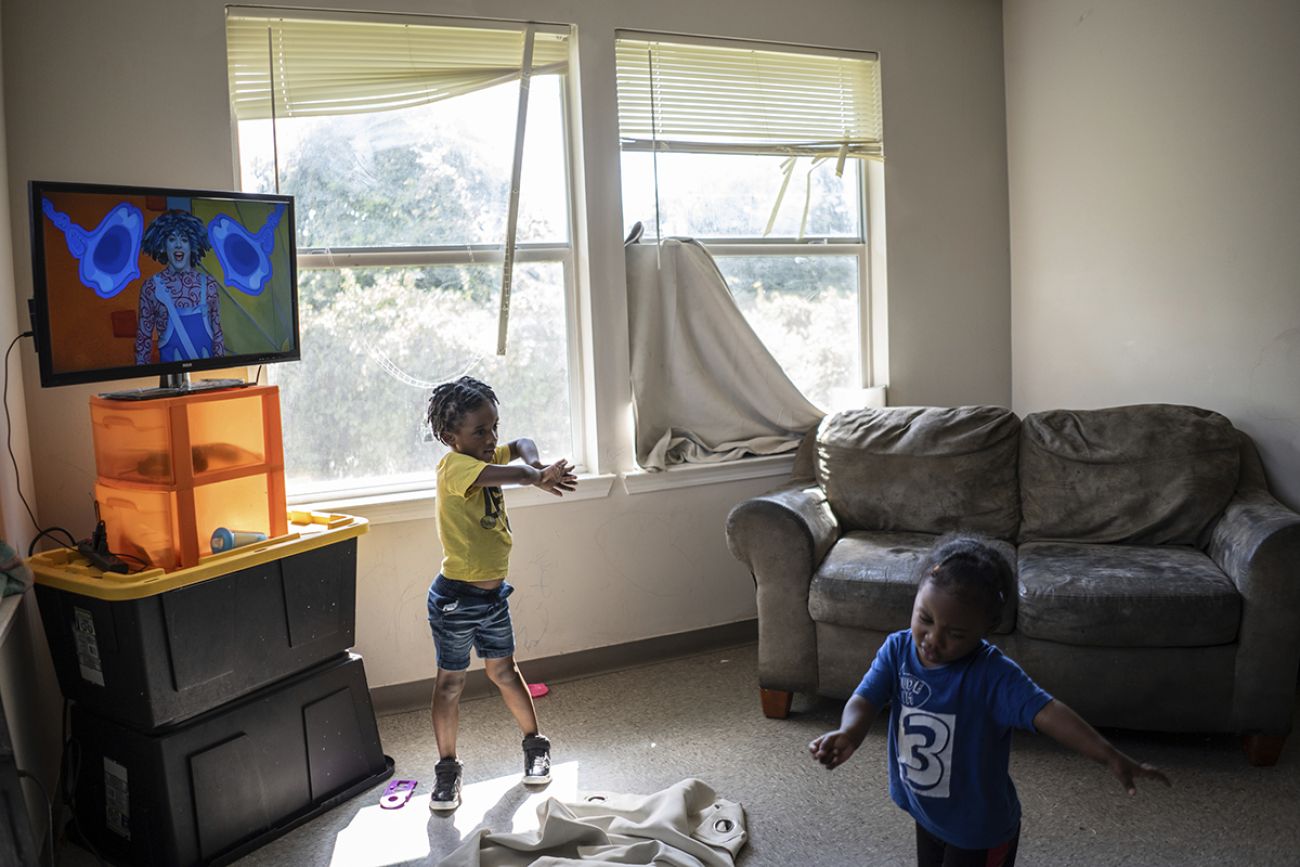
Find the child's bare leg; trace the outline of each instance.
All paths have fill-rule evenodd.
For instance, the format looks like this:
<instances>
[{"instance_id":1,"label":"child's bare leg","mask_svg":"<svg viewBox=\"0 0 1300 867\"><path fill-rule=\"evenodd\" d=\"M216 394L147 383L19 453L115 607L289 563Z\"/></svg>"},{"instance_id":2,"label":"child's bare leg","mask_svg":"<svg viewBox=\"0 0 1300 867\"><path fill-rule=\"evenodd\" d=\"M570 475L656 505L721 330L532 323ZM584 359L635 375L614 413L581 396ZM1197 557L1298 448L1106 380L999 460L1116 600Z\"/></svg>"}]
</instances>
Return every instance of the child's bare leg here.
<instances>
[{"instance_id":1,"label":"child's bare leg","mask_svg":"<svg viewBox=\"0 0 1300 867\"><path fill-rule=\"evenodd\" d=\"M538 731L538 722L532 697L522 676L512 656L503 658L484 660L487 676L498 688L508 708L525 736L537 735Z\"/></svg>"},{"instance_id":2,"label":"child's bare leg","mask_svg":"<svg viewBox=\"0 0 1300 867\"><path fill-rule=\"evenodd\" d=\"M450 671L439 668L437 673L431 708L432 723L439 752L440 759L457 757L457 738L459 715L459 702L465 683L466 671Z\"/></svg>"}]
</instances>

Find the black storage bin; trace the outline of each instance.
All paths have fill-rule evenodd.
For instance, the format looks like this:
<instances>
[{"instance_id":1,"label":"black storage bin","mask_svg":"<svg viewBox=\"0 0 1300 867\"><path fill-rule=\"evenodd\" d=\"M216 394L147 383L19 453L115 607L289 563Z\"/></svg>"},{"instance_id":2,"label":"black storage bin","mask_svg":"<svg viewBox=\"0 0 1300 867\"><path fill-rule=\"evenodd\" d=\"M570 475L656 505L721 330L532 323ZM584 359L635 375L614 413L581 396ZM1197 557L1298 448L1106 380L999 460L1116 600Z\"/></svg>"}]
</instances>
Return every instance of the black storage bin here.
<instances>
[{"instance_id":1,"label":"black storage bin","mask_svg":"<svg viewBox=\"0 0 1300 867\"><path fill-rule=\"evenodd\" d=\"M169 573L154 570L129 576L102 573L86 565L74 551L50 551L32 559L38 601L50 650L64 696L100 716L146 730L181 722L346 651L354 644L357 538L367 527L363 519L332 515L336 525L210 558L195 568Z\"/></svg>"},{"instance_id":2,"label":"black storage bin","mask_svg":"<svg viewBox=\"0 0 1300 867\"><path fill-rule=\"evenodd\" d=\"M73 705L72 724L76 813L79 826L103 857L118 863L154 867L227 863L390 776L394 766L382 751L361 657L345 653L334 659L181 724L145 733L106 719L80 705Z\"/></svg>"}]
</instances>

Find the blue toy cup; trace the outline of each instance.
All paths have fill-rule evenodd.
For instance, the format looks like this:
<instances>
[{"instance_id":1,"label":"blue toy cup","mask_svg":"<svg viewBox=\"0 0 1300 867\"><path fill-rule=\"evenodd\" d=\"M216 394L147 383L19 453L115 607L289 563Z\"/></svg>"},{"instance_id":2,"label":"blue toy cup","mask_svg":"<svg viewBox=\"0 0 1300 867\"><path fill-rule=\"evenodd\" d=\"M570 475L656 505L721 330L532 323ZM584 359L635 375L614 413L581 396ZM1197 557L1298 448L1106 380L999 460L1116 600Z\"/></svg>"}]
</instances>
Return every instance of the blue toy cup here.
<instances>
[{"instance_id":1,"label":"blue toy cup","mask_svg":"<svg viewBox=\"0 0 1300 867\"><path fill-rule=\"evenodd\" d=\"M242 546L266 540L268 538L266 533L254 531L233 531L224 527L219 527L214 532L211 539L211 549L214 553L218 553Z\"/></svg>"}]
</instances>

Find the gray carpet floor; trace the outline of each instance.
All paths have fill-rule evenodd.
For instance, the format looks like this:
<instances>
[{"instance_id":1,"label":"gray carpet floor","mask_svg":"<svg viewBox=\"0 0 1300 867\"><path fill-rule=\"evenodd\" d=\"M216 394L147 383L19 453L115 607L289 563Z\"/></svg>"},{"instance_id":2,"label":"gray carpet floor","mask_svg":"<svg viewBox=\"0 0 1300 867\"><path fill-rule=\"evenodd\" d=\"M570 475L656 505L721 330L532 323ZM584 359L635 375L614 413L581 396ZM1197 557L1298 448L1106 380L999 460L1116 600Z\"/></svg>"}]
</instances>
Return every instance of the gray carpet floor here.
<instances>
[{"instance_id":1,"label":"gray carpet floor","mask_svg":"<svg viewBox=\"0 0 1300 867\"><path fill-rule=\"evenodd\" d=\"M525 830L536 825L535 809L546 797L575 798L599 791L649 793L691 776L745 807L750 837L738 863L743 867L763 865L913 865L914 825L887 797L884 729L878 725L851 762L830 773L814 763L805 751L808 741L837 723L841 703L798 697L791 718L778 722L761 716L756 685L756 646L750 645L562 683L536 702L543 729L553 740L554 780L543 790L526 789L518 782L522 763L517 730L498 697L476 699L462 704L460 754L466 766L464 804L452 815L431 815L426 808L437 756L427 710L379 718L384 751L396 760L396 778L418 779L417 795L400 810L379 809L380 785L236 862L239 867L433 865L479 828ZM1235 737L1105 731L1119 748L1168 772L1175 786L1144 785L1130 798L1106 771L1040 736L1017 737L1011 769L1025 810L1019 865L1300 865L1300 736L1293 736L1277 766L1263 770L1248 766ZM67 845L58 863L70 867L94 864L87 853Z\"/></svg>"}]
</instances>

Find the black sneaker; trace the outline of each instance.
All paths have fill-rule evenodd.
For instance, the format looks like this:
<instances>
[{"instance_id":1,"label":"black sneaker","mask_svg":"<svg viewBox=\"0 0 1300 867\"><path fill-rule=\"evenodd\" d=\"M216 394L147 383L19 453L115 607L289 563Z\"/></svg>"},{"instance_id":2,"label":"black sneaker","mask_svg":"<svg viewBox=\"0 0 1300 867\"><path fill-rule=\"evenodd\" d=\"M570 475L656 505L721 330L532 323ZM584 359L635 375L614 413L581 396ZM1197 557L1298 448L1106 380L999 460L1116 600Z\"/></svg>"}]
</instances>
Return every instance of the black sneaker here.
<instances>
[{"instance_id":1,"label":"black sneaker","mask_svg":"<svg viewBox=\"0 0 1300 867\"><path fill-rule=\"evenodd\" d=\"M429 805L430 811L443 812L455 810L460 804L461 786L463 763L455 758L447 758L439 761L435 767L435 782Z\"/></svg>"},{"instance_id":2,"label":"black sneaker","mask_svg":"<svg viewBox=\"0 0 1300 867\"><path fill-rule=\"evenodd\" d=\"M541 735L531 735L524 738L522 744L524 756L524 774L522 782L529 785L539 785L549 783L551 779L550 770L551 764L549 739Z\"/></svg>"}]
</instances>

